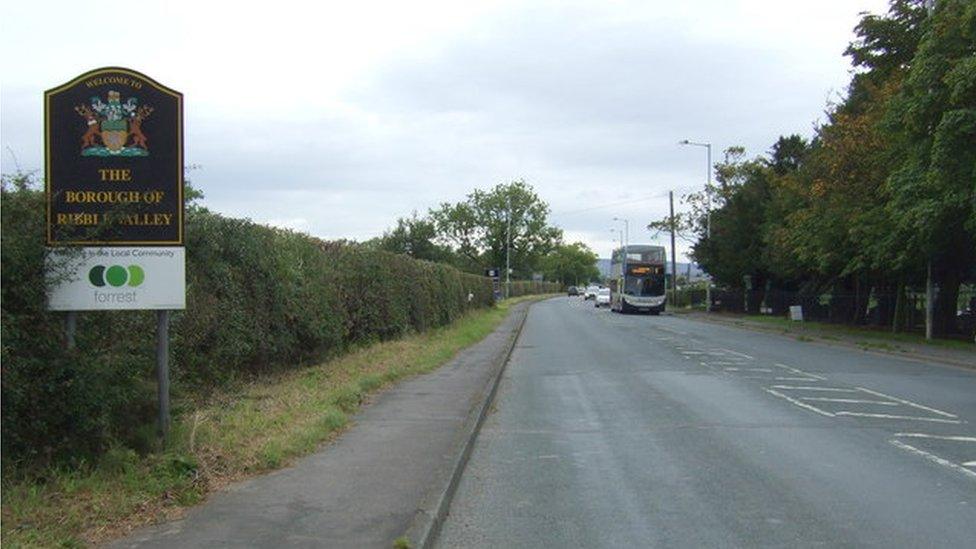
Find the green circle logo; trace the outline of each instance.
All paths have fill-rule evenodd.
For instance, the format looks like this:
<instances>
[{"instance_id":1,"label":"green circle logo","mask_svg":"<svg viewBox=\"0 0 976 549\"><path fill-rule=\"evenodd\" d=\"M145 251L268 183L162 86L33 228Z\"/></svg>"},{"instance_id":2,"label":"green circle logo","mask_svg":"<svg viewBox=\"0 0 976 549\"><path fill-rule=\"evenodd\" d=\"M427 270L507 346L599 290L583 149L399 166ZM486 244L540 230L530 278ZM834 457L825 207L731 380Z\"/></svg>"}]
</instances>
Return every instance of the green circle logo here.
<instances>
[{"instance_id":1,"label":"green circle logo","mask_svg":"<svg viewBox=\"0 0 976 549\"><path fill-rule=\"evenodd\" d=\"M128 285L132 287L136 287L142 284L145 279L145 272L140 266L136 265L129 265L128 270L129 278Z\"/></svg>"},{"instance_id":2,"label":"green circle logo","mask_svg":"<svg viewBox=\"0 0 976 549\"><path fill-rule=\"evenodd\" d=\"M114 265L107 267L100 265L93 266L88 273L88 277L91 284L96 287L104 287L107 285L118 288L127 284L131 287L138 287L145 281L146 275L144 270L141 266L133 264L128 266L127 268L119 265Z\"/></svg>"},{"instance_id":3,"label":"green circle logo","mask_svg":"<svg viewBox=\"0 0 976 549\"><path fill-rule=\"evenodd\" d=\"M104 277L105 267L100 265L96 265L90 270L89 275L89 279L92 285L99 287L105 287L105 281Z\"/></svg>"}]
</instances>

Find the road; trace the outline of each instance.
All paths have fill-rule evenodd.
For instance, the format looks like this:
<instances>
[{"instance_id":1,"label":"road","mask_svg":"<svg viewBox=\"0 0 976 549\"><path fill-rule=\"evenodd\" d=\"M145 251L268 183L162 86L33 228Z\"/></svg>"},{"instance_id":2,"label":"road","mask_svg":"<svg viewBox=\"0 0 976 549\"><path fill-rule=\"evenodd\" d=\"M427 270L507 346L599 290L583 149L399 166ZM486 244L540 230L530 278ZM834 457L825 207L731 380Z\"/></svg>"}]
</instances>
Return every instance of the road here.
<instances>
[{"instance_id":1,"label":"road","mask_svg":"<svg viewBox=\"0 0 976 549\"><path fill-rule=\"evenodd\" d=\"M437 543L441 547L968 547L976 546L976 371L814 343L671 316L650 317L614 314L575 298L560 298L533 305L505 374L492 412L482 429Z\"/></svg>"}]
</instances>

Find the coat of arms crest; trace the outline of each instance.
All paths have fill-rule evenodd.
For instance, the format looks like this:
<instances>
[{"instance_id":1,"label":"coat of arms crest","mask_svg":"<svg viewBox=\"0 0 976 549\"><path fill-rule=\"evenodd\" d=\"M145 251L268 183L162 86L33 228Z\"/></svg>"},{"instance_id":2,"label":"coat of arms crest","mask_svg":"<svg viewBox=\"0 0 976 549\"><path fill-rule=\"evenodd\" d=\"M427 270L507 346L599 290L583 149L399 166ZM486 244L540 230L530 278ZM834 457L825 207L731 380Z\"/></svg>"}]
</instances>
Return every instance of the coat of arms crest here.
<instances>
[{"instance_id":1,"label":"coat of arms crest","mask_svg":"<svg viewBox=\"0 0 976 549\"><path fill-rule=\"evenodd\" d=\"M144 105L140 106L136 97L129 97L124 103L118 91L108 91L106 101L97 96L92 97L89 105L77 105L74 110L87 121L87 131L81 136L81 156L149 156L147 138L141 129L142 122L154 111L151 106Z\"/></svg>"}]
</instances>

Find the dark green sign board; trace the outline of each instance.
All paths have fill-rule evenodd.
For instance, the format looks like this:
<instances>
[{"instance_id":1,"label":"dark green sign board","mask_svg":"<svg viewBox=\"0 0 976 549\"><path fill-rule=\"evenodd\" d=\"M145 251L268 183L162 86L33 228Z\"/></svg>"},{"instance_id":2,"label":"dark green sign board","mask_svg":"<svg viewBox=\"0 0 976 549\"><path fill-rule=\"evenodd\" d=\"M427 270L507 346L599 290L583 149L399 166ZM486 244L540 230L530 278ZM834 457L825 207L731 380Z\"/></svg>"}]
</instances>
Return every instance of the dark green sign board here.
<instances>
[{"instance_id":1,"label":"dark green sign board","mask_svg":"<svg viewBox=\"0 0 976 549\"><path fill-rule=\"evenodd\" d=\"M45 134L47 214L47 244L51 246L182 246L184 242L183 167L183 99L181 94L158 83L144 74L126 68L102 68L83 74L63 85L45 92Z\"/></svg>"}]
</instances>

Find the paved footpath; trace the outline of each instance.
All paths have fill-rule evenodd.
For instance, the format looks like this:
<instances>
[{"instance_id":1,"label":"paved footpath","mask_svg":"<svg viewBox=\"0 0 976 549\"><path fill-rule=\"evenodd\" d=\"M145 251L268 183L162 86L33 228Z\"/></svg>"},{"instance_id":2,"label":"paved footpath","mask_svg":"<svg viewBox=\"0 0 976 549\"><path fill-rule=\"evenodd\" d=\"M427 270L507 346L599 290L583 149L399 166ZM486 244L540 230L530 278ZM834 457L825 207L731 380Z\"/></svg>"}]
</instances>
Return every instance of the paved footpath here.
<instances>
[{"instance_id":1,"label":"paved footpath","mask_svg":"<svg viewBox=\"0 0 976 549\"><path fill-rule=\"evenodd\" d=\"M391 547L394 540L407 533L413 540L428 532L479 420L483 407L510 351L530 304L517 304L501 326L481 342L465 350L446 365L433 372L401 383L381 394L353 420L355 425L329 446L286 469L245 481L213 496L208 502L190 510L184 519L139 530L127 538L115 542L109 547L276 547Z\"/></svg>"}]
</instances>

